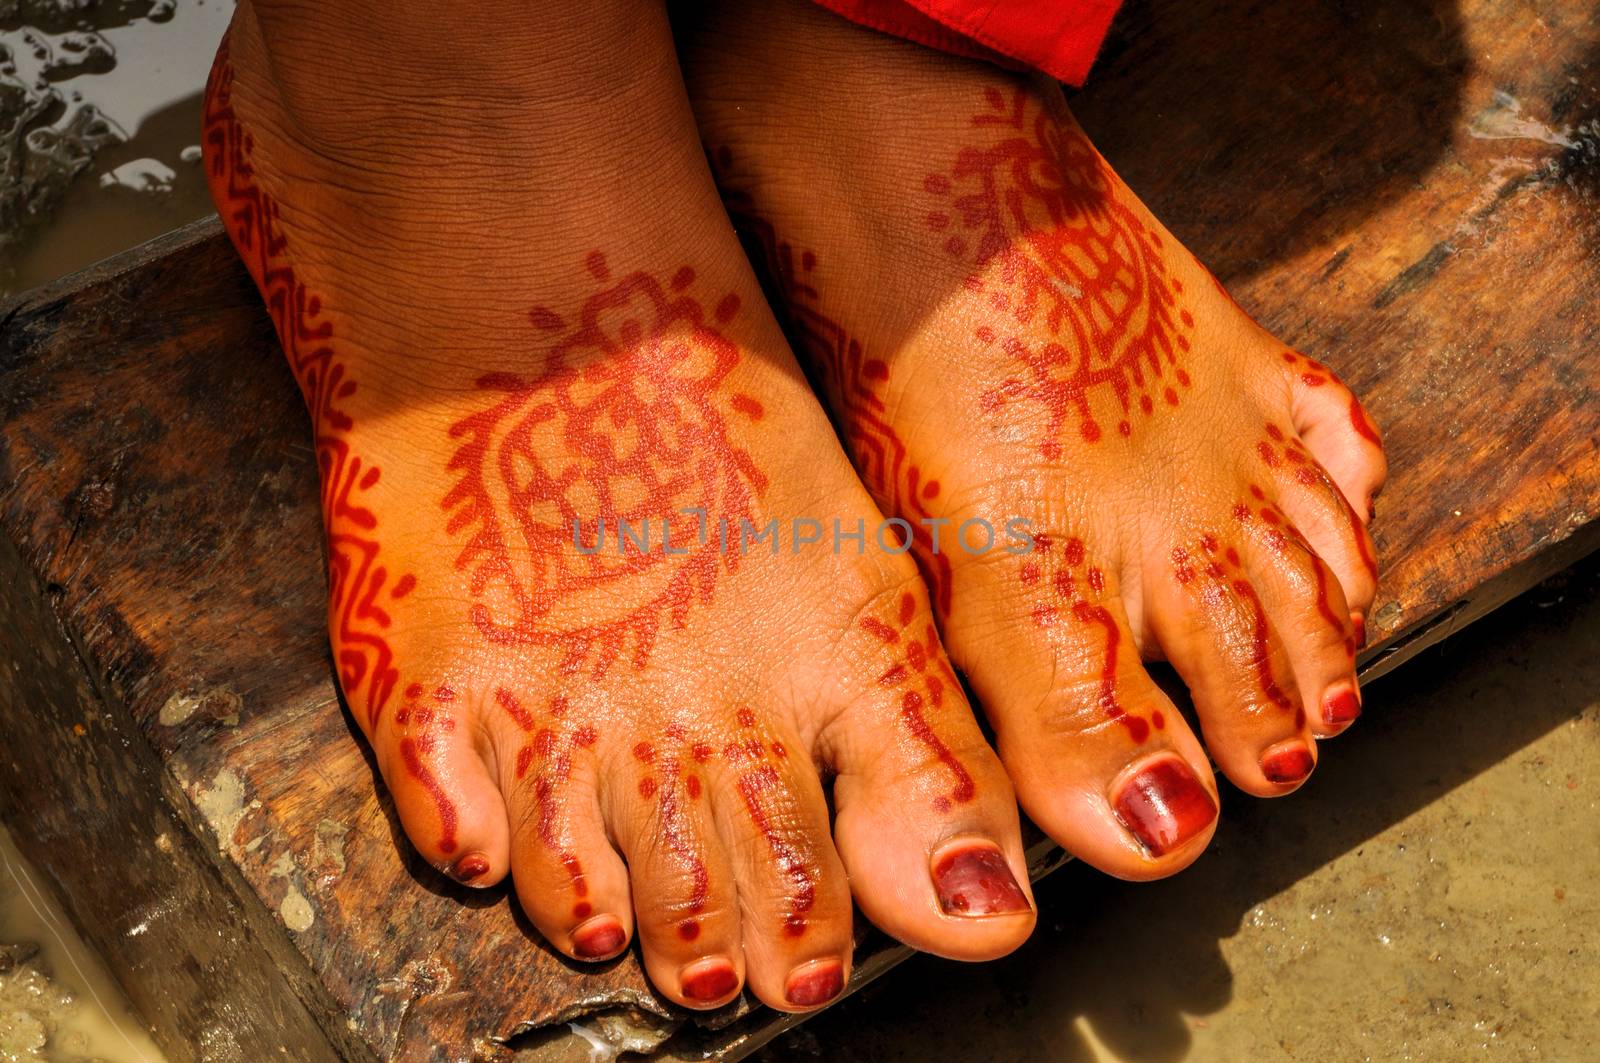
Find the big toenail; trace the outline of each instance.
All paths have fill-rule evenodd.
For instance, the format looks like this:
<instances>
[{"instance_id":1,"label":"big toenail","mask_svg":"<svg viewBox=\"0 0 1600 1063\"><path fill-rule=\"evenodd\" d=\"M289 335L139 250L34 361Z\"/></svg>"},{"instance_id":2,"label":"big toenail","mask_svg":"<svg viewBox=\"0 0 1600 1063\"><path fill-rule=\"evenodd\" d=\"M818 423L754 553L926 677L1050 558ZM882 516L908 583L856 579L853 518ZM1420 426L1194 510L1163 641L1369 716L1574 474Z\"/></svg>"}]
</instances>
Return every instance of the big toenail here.
<instances>
[{"instance_id":1,"label":"big toenail","mask_svg":"<svg viewBox=\"0 0 1600 1063\"><path fill-rule=\"evenodd\" d=\"M1348 688L1327 696L1323 704L1323 712L1326 723L1331 726L1343 726L1355 720L1361 713L1361 705L1356 693Z\"/></svg>"},{"instance_id":2,"label":"big toenail","mask_svg":"<svg viewBox=\"0 0 1600 1063\"><path fill-rule=\"evenodd\" d=\"M573 930L571 935L573 951L580 958L594 960L609 958L619 952L627 942L626 933L618 919L608 914L590 918Z\"/></svg>"},{"instance_id":3,"label":"big toenail","mask_svg":"<svg viewBox=\"0 0 1600 1063\"><path fill-rule=\"evenodd\" d=\"M471 853L459 859L453 867L453 875L460 882L467 883L487 873L490 868L490 864L486 856L480 853Z\"/></svg>"},{"instance_id":4,"label":"big toenail","mask_svg":"<svg viewBox=\"0 0 1600 1063\"><path fill-rule=\"evenodd\" d=\"M1260 764L1264 776L1270 781L1277 784L1291 784L1300 782L1307 777L1316 764L1311 752L1302 742L1295 743L1269 751L1262 756Z\"/></svg>"},{"instance_id":5,"label":"big toenail","mask_svg":"<svg viewBox=\"0 0 1600 1063\"><path fill-rule=\"evenodd\" d=\"M1030 905L1002 853L989 842L959 841L948 846L932 860L931 873L941 909L945 915L970 917L1011 914L1030 910Z\"/></svg>"},{"instance_id":6,"label":"big toenail","mask_svg":"<svg viewBox=\"0 0 1600 1063\"><path fill-rule=\"evenodd\" d=\"M1127 780L1113 804L1117 817L1130 832L1134 834L1154 856L1161 856L1198 834L1213 821L1217 813L1217 805L1211 794L1198 780L1184 761L1168 756L1149 764Z\"/></svg>"},{"instance_id":7,"label":"big toenail","mask_svg":"<svg viewBox=\"0 0 1600 1063\"><path fill-rule=\"evenodd\" d=\"M785 996L789 1003L798 1007L816 1007L826 1003L839 995L844 987L843 965L839 960L830 958L810 962L797 967L791 973L786 984Z\"/></svg>"},{"instance_id":8,"label":"big toenail","mask_svg":"<svg viewBox=\"0 0 1600 1063\"><path fill-rule=\"evenodd\" d=\"M681 979L682 994L687 998L699 1003L712 1003L728 997L739 986L739 977L732 963L725 958L717 957L697 961L683 968Z\"/></svg>"}]
</instances>

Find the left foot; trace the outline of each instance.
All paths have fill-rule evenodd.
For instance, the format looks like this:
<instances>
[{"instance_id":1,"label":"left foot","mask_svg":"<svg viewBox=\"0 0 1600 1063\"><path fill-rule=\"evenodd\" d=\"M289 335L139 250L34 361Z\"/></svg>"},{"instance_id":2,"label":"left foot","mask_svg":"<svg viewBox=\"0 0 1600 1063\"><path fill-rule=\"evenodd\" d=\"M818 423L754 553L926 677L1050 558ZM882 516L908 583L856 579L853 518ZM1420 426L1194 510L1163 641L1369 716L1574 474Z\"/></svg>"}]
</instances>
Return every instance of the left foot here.
<instances>
[{"instance_id":1,"label":"left foot","mask_svg":"<svg viewBox=\"0 0 1600 1063\"><path fill-rule=\"evenodd\" d=\"M979 693L1026 812L1067 850L1114 874L1137 879L1169 874L1198 856L1215 826L1215 784L1199 741L1140 664L1141 657L1169 659L1192 691L1211 756L1239 788L1266 797L1293 791L1315 767L1316 741L1345 729L1360 709L1354 664L1377 570L1365 524L1385 470L1381 444L1356 399L1324 366L1289 349L1253 322L1120 181L1073 120L1058 88L862 29L798 0L771 0L721 11L678 33L702 134L738 226L764 259L795 339L808 350L857 467L885 511L922 525L917 543L951 653ZM966 521L999 526L1014 516L1028 519L1037 549L1021 557L994 550L978 559L953 544Z\"/></svg>"}]
</instances>

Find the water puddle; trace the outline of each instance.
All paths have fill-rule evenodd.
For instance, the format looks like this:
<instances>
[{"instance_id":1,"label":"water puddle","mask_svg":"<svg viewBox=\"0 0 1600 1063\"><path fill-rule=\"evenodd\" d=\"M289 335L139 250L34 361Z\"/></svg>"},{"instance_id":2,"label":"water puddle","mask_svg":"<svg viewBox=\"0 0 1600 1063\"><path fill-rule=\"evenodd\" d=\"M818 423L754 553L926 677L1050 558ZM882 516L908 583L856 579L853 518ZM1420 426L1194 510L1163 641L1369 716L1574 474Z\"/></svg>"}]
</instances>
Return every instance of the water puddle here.
<instances>
[{"instance_id":1,"label":"water puddle","mask_svg":"<svg viewBox=\"0 0 1600 1063\"><path fill-rule=\"evenodd\" d=\"M0 1060L4 1063L89 1063L163 1063L164 1059L93 950L80 939L65 915L45 889L40 876L23 859L7 833L0 828Z\"/></svg>"},{"instance_id":2,"label":"water puddle","mask_svg":"<svg viewBox=\"0 0 1600 1063\"><path fill-rule=\"evenodd\" d=\"M199 140L202 90L216 46L233 12L233 0L16 0L0 4L0 295L26 290L143 242L211 212L200 163Z\"/></svg>"}]
</instances>

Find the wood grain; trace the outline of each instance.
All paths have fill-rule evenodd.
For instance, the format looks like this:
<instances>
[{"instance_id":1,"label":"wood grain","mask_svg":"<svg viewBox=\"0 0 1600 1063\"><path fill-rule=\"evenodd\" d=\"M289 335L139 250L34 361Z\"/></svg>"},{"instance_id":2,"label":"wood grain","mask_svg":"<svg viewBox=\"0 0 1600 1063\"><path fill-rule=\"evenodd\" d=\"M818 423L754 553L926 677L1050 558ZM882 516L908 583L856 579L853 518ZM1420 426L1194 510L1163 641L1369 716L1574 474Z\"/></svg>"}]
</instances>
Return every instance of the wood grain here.
<instances>
[{"instance_id":1,"label":"wood grain","mask_svg":"<svg viewBox=\"0 0 1600 1063\"><path fill-rule=\"evenodd\" d=\"M305 416L255 293L213 222L203 223L0 308L0 631L1 812L177 1059L357 1059L588 1058L567 1029L516 1036L575 1017L675 1059L741 1056L793 1020L741 1005L694 1024L651 994L634 957L581 971L542 946L505 892L462 891L411 857L378 779L338 701L326 648L315 475ZM1384 576L1363 673L1384 671L1600 542L1600 255L1600 23L1587 3L1161 3L1126 9L1076 112L1126 179L1271 330L1340 370L1383 426L1394 471L1376 525ZM858 962L858 982L889 968L904 952L869 934ZM1037 843L1038 871L1057 857Z\"/></svg>"}]
</instances>

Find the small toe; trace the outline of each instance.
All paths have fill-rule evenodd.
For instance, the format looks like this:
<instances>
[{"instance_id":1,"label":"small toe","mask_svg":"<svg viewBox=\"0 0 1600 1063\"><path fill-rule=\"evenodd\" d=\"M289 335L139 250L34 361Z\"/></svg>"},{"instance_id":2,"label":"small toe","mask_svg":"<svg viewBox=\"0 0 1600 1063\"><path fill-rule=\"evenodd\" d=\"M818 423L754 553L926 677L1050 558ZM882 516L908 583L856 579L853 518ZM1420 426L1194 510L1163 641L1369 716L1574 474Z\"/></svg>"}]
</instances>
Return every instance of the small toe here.
<instances>
[{"instance_id":1,"label":"small toe","mask_svg":"<svg viewBox=\"0 0 1600 1063\"><path fill-rule=\"evenodd\" d=\"M673 729L656 741L639 741L627 753L627 762L609 765L605 771L604 802L612 834L627 861L637 929L647 973L659 992L687 1008L707 1009L729 1002L744 982L746 966L741 929L741 893L736 881L735 862L718 831L711 803L712 786L703 781L703 768L692 752L705 744L706 736L689 736Z\"/></svg>"},{"instance_id":2,"label":"small toe","mask_svg":"<svg viewBox=\"0 0 1600 1063\"><path fill-rule=\"evenodd\" d=\"M1161 649L1190 689L1209 750L1222 772L1244 791L1259 796L1277 796L1293 788L1269 777L1273 754L1297 741L1309 747L1314 738L1289 656L1272 621L1266 589L1255 578L1256 564L1246 537L1230 529L1221 534L1204 532L1174 550L1164 578L1159 568L1151 566L1149 617Z\"/></svg>"},{"instance_id":3,"label":"small toe","mask_svg":"<svg viewBox=\"0 0 1600 1063\"><path fill-rule=\"evenodd\" d=\"M1285 366L1290 376L1293 427L1313 457L1325 468L1353 509L1366 518L1387 477L1387 464L1381 436L1357 396L1326 366L1297 352L1284 352Z\"/></svg>"},{"instance_id":4,"label":"small toe","mask_svg":"<svg viewBox=\"0 0 1600 1063\"><path fill-rule=\"evenodd\" d=\"M437 869L465 885L484 888L500 881L509 869L510 842L505 803L485 760L491 752L488 737L473 727L449 685L442 684L429 691L415 683L404 691L402 703L394 712L379 719L370 737L405 832L421 855Z\"/></svg>"},{"instance_id":5,"label":"small toe","mask_svg":"<svg viewBox=\"0 0 1600 1063\"><path fill-rule=\"evenodd\" d=\"M848 975L853 943L850 883L829 834L829 817L821 782L797 735L779 722L781 715L742 708L732 714L732 736L716 760L712 804L718 829L733 862L741 920L745 973L751 992L765 1004L782 1011L810 1010L833 999L823 993L837 982L836 997Z\"/></svg>"},{"instance_id":6,"label":"small toe","mask_svg":"<svg viewBox=\"0 0 1600 1063\"><path fill-rule=\"evenodd\" d=\"M626 947L634 925L627 870L607 837L597 796L596 731L580 714L568 710L564 699L557 697L546 706L527 704L502 687L497 694L498 707L517 724L517 742L510 756L500 758L502 790L507 794L514 832L512 851L513 882L523 910L551 945L577 960L602 961L614 957Z\"/></svg>"}]
</instances>

